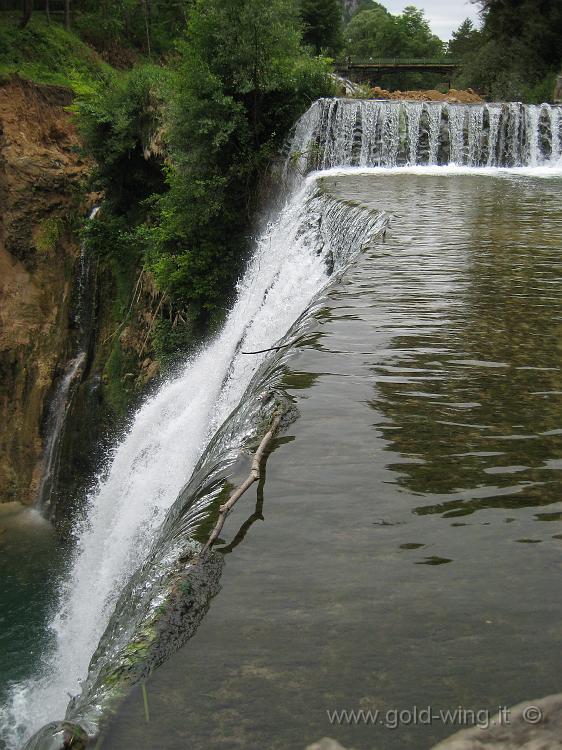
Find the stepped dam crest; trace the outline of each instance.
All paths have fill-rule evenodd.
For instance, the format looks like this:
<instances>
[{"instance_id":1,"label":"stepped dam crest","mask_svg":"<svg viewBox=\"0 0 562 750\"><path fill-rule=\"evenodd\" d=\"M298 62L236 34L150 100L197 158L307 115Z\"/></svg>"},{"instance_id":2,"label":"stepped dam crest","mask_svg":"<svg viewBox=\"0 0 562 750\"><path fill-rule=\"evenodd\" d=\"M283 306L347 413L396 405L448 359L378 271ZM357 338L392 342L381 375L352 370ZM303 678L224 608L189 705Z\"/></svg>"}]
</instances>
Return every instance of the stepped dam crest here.
<instances>
[{"instance_id":1,"label":"stepped dam crest","mask_svg":"<svg viewBox=\"0 0 562 750\"><path fill-rule=\"evenodd\" d=\"M417 168L416 179L438 167L442 176L483 172L491 176L528 174L561 177L562 109L556 106L493 103L477 105L324 99L315 102L296 124L278 175L281 207L256 242L251 259L238 285L237 298L221 331L178 369L132 416L127 432L113 447L86 500L83 521L77 529L74 552L60 581L48 624L49 643L30 677L11 686L7 703L0 711L0 745L9 750L45 750L64 737L63 719L79 733L95 738L135 685L142 683L195 633L219 590L225 564L218 550L198 561L204 538L229 488L238 463L247 459L276 410L284 411L281 431L299 417L294 398L288 396L282 379L331 289L353 268L361 254L381 240L393 208L368 199L368 186L340 192L327 184L342 172L364 174L377 167L380 182L405 167ZM438 305L442 288L456 292L444 295L448 305L457 293L457 278L447 280L449 257L429 261L428 297ZM416 272L417 257L401 269L399 253L393 273L408 289L424 291L425 276ZM416 202L420 223L430 220L431 206ZM456 247L449 263L463 269L464 253ZM389 273L384 292L391 300L398 284ZM409 303L406 294L401 309L386 311L385 318L398 317ZM433 325L419 324L430 336ZM379 268L384 269L389 256L382 256ZM319 333L315 351L323 350ZM416 182L411 195L420 193ZM337 371L337 358L330 365Z\"/></svg>"}]
</instances>

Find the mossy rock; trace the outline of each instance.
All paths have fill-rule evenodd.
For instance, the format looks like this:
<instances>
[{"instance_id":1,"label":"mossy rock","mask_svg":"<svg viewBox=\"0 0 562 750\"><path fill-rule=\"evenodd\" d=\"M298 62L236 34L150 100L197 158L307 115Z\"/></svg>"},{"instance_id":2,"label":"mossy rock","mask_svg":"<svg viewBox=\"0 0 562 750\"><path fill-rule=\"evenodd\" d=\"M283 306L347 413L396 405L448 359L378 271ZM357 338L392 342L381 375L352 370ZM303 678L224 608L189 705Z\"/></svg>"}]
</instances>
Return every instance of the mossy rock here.
<instances>
[{"instance_id":1,"label":"mossy rock","mask_svg":"<svg viewBox=\"0 0 562 750\"><path fill-rule=\"evenodd\" d=\"M46 725L34 735L26 744L24 750L66 750L71 747L74 750L83 750L88 746L89 739L87 734L79 725L64 721L52 722Z\"/></svg>"}]
</instances>

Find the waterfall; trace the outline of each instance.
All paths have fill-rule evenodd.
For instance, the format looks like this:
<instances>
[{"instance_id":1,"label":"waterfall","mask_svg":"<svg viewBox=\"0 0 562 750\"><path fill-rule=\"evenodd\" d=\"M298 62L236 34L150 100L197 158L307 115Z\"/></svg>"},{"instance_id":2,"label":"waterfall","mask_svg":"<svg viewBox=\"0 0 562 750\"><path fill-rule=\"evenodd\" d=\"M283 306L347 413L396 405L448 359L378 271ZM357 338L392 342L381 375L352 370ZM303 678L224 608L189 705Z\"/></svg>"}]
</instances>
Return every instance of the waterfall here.
<instances>
[{"instance_id":1,"label":"waterfall","mask_svg":"<svg viewBox=\"0 0 562 750\"><path fill-rule=\"evenodd\" d=\"M502 110L501 105L487 105L486 111L488 118L488 142L487 147L488 153L486 161L486 166L493 166L497 161L497 155L499 131L499 127Z\"/></svg>"},{"instance_id":2,"label":"waterfall","mask_svg":"<svg viewBox=\"0 0 562 750\"><path fill-rule=\"evenodd\" d=\"M37 506L45 512L49 509L53 492L56 488L60 448L67 413L71 402L75 387L79 381L86 363L89 344L93 301L90 280L91 262L85 242L81 243L75 292L76 296L74 322L77 332L73 346L73 353L65 368L64 372L50 402L46 427L46 436L43 454L43 469L37 493ZM90 213L89 219L94 219L100 207L95 206Z\"/></svg>"},{"instance_id":3,"label":"waterfall","mask_svg":"<svg viewBox=\"0 0 562 750\"><path fill-rule=\"evenodd\" d=\"M438 157L439 143L442 113L442 104L438 104L427 109L426 111L428 122L429 148L428 155L428 164L436 164Z\"/></svg>"},{"instance_id":4,"label":"waterfall","mask_svg":"<svg viewBox=\"0 0 562 750\"><path fill-rule=\"evenodd\" d=\"M409 109L407 113L408 139L409 146L408 151L408 164L413 165L417 164L418 158L418 149L420 134L420 123L422 112L422 104L413 104Z\"/></svg>"},{"instance_id":5,"label":"waterfall","mask_svg":"<svg viewBox=\"0 0 562 750\"><path fill-rule=\"evenodd\" d=\"M201 482L213 472L208 466L227 466L229 457L237 456L259 415L251 410L264 386L262 381L244 396L257 372L275 360L275 354L243 354L269 348L284 337L335 273L339 272L384 223L382 216L364 207L341 203L325 195L313 178L295 191L278 218L261 237L243 278L239 282L237 298L221 333L183 366L180 372L139 408L124 439L116 445L88 498L85 521L76 533L76 550L49 627L53 642L35 677L12 687L9 703L0 715L8 748L16 748L44 723L64 716L69 697L83 690L81 697L72 701L67 713L93 732L101 705L112 699L114 679L103 679L128 655L127 646L138 640L163 599L166 576L185 567L185 559L197 549L193 536L197 520L205 519L217 493L203 493ZM198 580L199 600L186 634L196 625L217 586L217 561ZM217 433L236 408L235 416ZM195 470L191 483L181 492Z\"/></svg>"},{"instance_id":6,"label":"waterfall","mask_svg":"<svg viewBox=\"0 0 562 750\"><path fill-rule=\"evenodd\" d=\"M499 104L495 103L469 104L368 100L322 99L315 102L299 123L291 147L290 160L297 163L302 172L341 166L385 167L444 164L454 163L460 166L500 166L513 167L555 164L560 158L561 122L559 105L525 105L518 103Z\"/></svg>"},{"instance_id":7,"label":"waterfall","mask_svg":"<svg viewBox=\"0 0 562 750\"><path fill-rule=\"evenodd\" d=\"M47 435L43 455L43 469L37 493L37 504L40 509L45 510L49 508L53 491L56 484L56 478L59 460L59 451L64 425L73 387L78 381L84 365L86 357L85 351L79 351L77 355L70 360L50 402L47 423Z\"/></svg>"},{"instance_id":8,"label":"waterfall","mask_svg":"<svg viewBox=\"0 0 562 750\"><path fill-rule=\"evenodd\" d=\"M277 389L282 366L296 339L305 332L309 313L330 280L334 279L384 225L385 217L361 204L337 200L325 192L317 173L302 179L308 171L338 167L397 167L455 163L467 167L556 163L561 152L560 107L547 105L419 103L324 99L313 104L296 125L282 174L288 200L256 243L255 251L237 290L237 298L220 333L188 361L139 408L122 440L115 445L88 498L83 525L76 530L76 546L49 625L52 641L35 676L12 687L9 703L0 713L7 748L14 750L44 723L64 717L95 735L101 721L128 686L144 677L193 634L220 585L221 557L215 552L204 565L196 561L203 531L207 528L237 460L249 449L283 394ZM48 726L31 741L30 748L48 748L54 727ZM286 349L265 352L280 341Z\"/></svg>"}]
</instances>

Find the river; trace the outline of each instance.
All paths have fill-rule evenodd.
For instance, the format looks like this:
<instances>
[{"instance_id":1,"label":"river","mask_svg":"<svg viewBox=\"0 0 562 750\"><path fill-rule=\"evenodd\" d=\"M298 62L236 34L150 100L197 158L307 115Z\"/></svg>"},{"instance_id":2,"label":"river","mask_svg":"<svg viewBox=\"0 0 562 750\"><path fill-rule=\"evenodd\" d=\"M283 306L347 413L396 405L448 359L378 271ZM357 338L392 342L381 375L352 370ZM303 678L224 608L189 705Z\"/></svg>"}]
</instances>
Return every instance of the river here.
<instances>
[{"instance_id":1,"label":"river","mask_svg":"<svg viewBox=\"0 0 562 750\"><path fill-rule=\"evenodd\" d=\"M562 564L562 352L561 179L503 176L350 173L322 178L325 188L340 198L364 201L393 215L388 233L365 251L315 314L314 337L291 360L283 379L301 414L269 459L261 515L227 559L221 591L195 638L147 682L150 722L145 723L142 693L134 691L115 720L104 748L296 749L327 735L360 750L428 747L460 726L453 723L413 726L331 726L327 711L359 708L386 711L419 708L489 710L560 690L559 654L562 602L558 595ZM254 498L246 497L229 526L228 541L254 510Z\"/></svg>"},{"instance_id":2,"label":"river","mask_svg":"<svg viewBox=\"0 0 562 750\"><path fill-rule=\"evenodd\" d=\"M490 709L560 690L556 659L562 606L555 595L560 575L562 435L561 314L562 170L544 162L559 151L559 110L506 110L505 121L467 114L468 130L449 114L449 143L465 155L466 166L407 166L408 155L449 154L432 125L433 110L416 111L418 131L388 129L363 131L326 102L319 119L317 104L298 124L290 155L291 162L322 158L324 170L294 184L292 199L260 239L224 331L139 409L88 499L87 517L74 546L37 571L26 552L34 537L21 544L21 568L32 580L35 635L14 635L15 652L24 655L17 670L9 660L2 680L4 745L12 750L45 722L63 718L69 694L83 693L69 707L66 716L94 733L103 725L99 748L299 748L327 734L360 750L428 747L459 727L450 722L400 726L331 724L327 712L345 709L397 710L415 707ZM171 635L154 628L154 618L208 534L221 476L233 485L244 477L248 465L241 457L272 413L264 394L281 392L292 407L268 460L266 481L243 497L221 535L226 545L188 597L188 619ZM17 566L17 549L0 538L0 565ZM17 624L27 593L20 589L1 598L19 604L8 615ZM507 154L508 170L487 166L493 154ZM54 549L49 529L35 526L45 550ZM150 638L145 656L131 660L131 647ZM248 355L278 342L290 344L275 354ZM392 154L383 169L355 162L380 162L382 152ZM124 673L132 689L115 690Z\"/></svg>"}]
</instances>

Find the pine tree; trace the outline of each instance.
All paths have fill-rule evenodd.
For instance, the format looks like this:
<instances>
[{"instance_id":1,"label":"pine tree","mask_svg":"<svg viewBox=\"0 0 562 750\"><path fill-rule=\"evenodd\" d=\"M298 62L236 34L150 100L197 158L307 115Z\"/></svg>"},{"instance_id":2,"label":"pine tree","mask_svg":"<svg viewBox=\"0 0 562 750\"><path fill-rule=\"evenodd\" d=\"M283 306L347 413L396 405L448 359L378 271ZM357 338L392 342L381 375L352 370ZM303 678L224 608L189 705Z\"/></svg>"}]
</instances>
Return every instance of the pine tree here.
<instances>
[{"instance_id":1,"label":"pine tree","mask_svg":"<svg viewBox=\"0 0 562 750\"><path fill-rule=\"evenodd\" d=\"M459 27L457 30L452 33L452 37L448 45L448 51L454 58L461 59L467 54L473 50L478 43L480 34L477 29L475 29L471 20L467 18Z\"/></svg>"}]
</instances>

